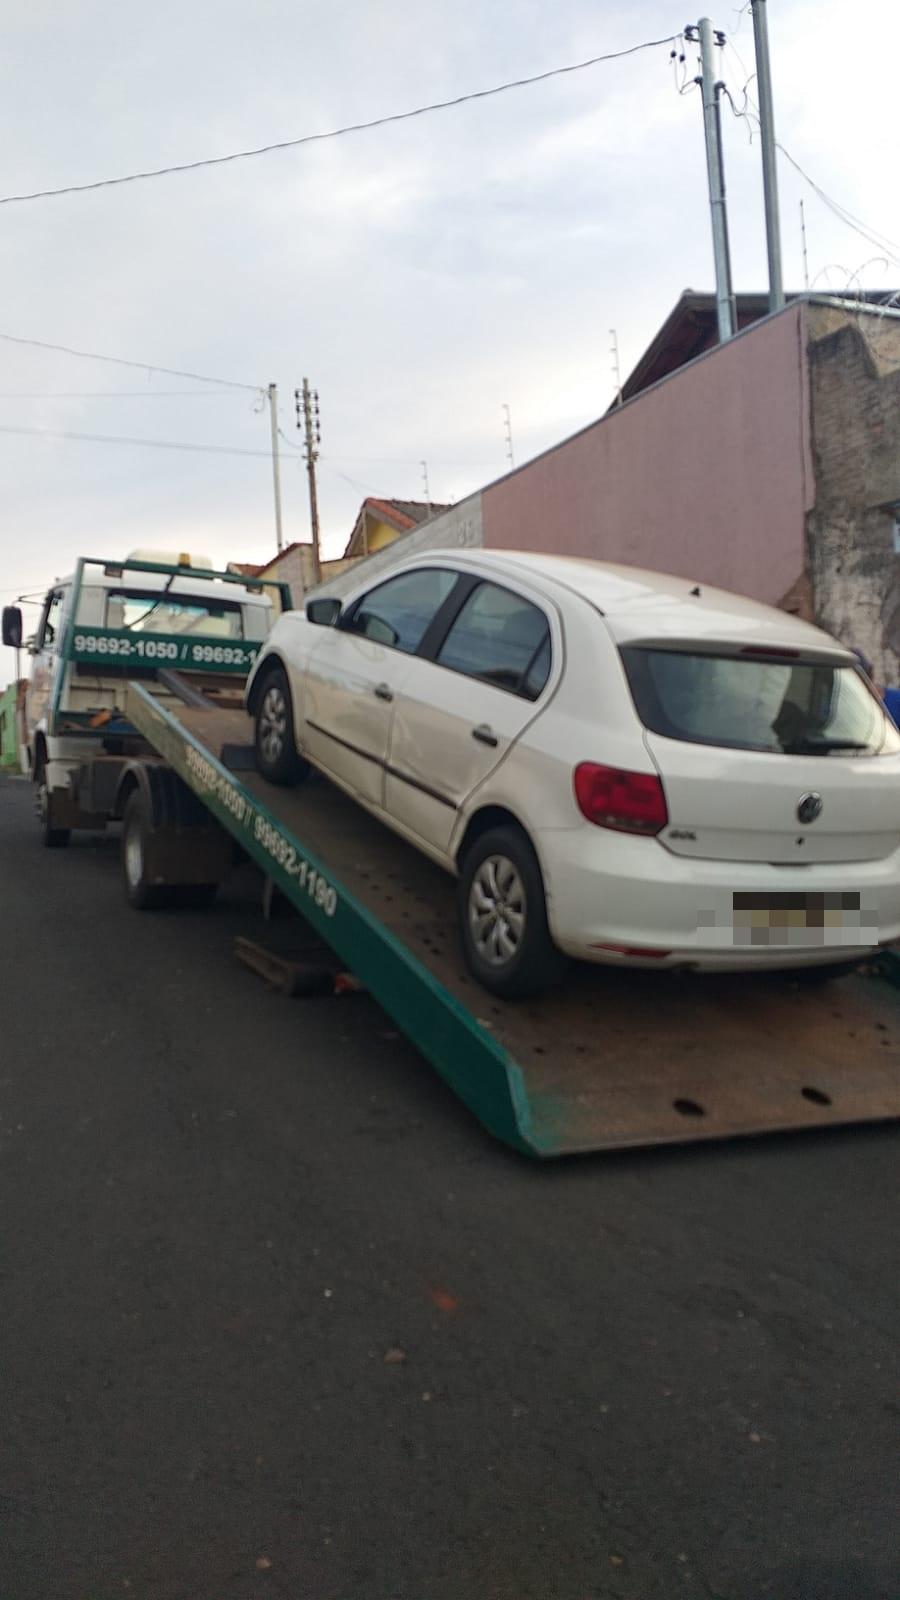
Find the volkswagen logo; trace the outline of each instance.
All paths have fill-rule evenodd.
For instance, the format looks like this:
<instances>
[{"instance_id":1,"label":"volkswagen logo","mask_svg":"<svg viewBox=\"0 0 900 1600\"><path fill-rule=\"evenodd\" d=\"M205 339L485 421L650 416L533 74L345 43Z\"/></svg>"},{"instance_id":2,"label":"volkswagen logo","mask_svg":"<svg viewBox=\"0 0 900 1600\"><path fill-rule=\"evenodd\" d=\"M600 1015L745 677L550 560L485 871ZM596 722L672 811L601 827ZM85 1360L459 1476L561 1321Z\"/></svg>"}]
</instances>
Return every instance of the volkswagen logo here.
<instances>
[{"instance_id":1,"label":"volkswagen logo","mask_svg":"<svg viewBox=\"0 0 900 1600\"><path fill-rule=\"evenodd\" d=\"M821 796L813 791L803 795L797 805L797 818L801 824L810 824L818 818L823 808L823 801Z\"/></svg>"}]
</instances>

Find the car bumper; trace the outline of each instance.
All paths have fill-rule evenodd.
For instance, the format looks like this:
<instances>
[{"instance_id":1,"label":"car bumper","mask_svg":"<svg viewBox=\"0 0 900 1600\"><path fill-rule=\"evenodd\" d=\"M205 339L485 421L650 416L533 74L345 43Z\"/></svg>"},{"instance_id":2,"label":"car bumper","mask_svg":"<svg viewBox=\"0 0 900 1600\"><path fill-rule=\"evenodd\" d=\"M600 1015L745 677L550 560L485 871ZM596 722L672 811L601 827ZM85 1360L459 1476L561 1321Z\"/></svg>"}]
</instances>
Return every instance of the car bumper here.
<instances>
[{"instance_id":1,"label":"car bumper","mask_svg":"<svg viewBox=\"0 0 900 1600\"><path fill-rule=\"evenodd\" d=\"M900 941L900 851L881 861L779 867L756 863L710 861L675 856L655 840L590 828L542 833L537 842L546 887L550 928L559 949L580 960L642 967L687 966L701 970L751 970L860 960L880 947ZM792 913L790 925L765 905L766 897L786 896L824 896L829 897L825 914L814 908ZM751 912L734 903L736 895L757 895L764 904ZM859 897L859 909L832 901L838 896Z\"/></svg>"}]
</instances>

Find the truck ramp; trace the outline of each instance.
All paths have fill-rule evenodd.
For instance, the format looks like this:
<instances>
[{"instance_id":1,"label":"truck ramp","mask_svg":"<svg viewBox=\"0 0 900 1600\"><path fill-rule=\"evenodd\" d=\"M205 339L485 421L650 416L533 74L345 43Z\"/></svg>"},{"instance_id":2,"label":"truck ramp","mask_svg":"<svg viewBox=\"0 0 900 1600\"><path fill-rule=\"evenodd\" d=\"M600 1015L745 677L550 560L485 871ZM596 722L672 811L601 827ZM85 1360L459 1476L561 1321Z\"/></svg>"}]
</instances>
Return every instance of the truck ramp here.
<instances>
[{"instance_id":1,"label":"truck ramp","mask_svg":"<svg viewBox=\"0 0 900 1600\"><path fill-rule=\"evenodd\" d=\"M502 1002L484 991L465 971L457 936L454 881L315 773L295 790L274 788L253 769L251 721L242 711L161 704L145 686L134 685L131 716L143 735L301 912L489 1131L515 1149L539 1157L881 1121L900 1117L900 992L876 977L856 975L809 986L791 975L718 976L592 967L575 969L561 991L533 1002Z\"/></svg>"}]
</instances>

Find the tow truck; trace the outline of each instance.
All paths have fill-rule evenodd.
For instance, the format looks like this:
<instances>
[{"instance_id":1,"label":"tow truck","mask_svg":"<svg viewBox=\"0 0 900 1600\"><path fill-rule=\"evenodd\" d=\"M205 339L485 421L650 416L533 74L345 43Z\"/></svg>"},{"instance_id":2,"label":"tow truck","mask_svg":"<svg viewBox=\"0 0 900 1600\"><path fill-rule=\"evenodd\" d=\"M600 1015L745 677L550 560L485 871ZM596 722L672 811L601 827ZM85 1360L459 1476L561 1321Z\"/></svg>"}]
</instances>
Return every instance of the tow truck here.
<instances>
[{"instance_id":1,"label":"tow truck","mask_svg":"<svg viewBox=\"0 0 900 1600\"><path fill-rule=\"evenodd\" d=\"M536 1158L890 1120L900 1117L900 1004L896 955L879 956L869 971L813 985L788 974L725 976L577 968L561 990L534 1002L503 1002L485 993L467 973L458 948L450 878L316 775L296 791L273 788L255 770L252 727L239 688L249 667L255 617L245 655L215 658L215 650L236 649L220 637L164 635L175 653L134 655L134 628L106 628L73 597L61 637L60 691L49 714L47 738L94 738L103 748L69 763L66 806L59 796L51 749L47 828L122 820L123 880L128 901L139 910L186 897L211 901L237 855L251 860L389 1015L490 1133L523 1154ZM99 566L113 582L148 568L164 581L225 585L235 577L134 562L83 562L74 589L87 589L83 574ZM261 589L243 581L231 604L256 605ZM265 596L270 618L289 598L281 592ZM84 687L100 667L102 696ZM4 643L16 623L4 616Z\"/></svg>"}]
</instances>

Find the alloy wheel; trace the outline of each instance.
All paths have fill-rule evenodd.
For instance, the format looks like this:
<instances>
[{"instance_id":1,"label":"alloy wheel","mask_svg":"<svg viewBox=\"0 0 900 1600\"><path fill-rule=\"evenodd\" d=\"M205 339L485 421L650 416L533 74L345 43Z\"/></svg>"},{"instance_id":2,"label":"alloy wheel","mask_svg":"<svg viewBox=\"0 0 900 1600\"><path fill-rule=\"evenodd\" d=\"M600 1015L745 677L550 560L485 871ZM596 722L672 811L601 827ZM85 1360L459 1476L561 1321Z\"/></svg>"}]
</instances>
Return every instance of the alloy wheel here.
<instances>
[{"instance_id":1,"label":"alloy wheel","mask_svg":"<svg viewBox=\"0 0 900 1600\"><path fill-rule=\"evenodd\" d=\"M277 761L284 747L287 724L287 707L283 691L275 684L271 684L265 692L260 709L258 721L259 746L266 761L273 763Z\"/></svg>"},{"instance_id":2,"label":"alloy wheel","mask_svg":"<svg viewBox=\"0 0 900 1600\"><path fill-rule=\"evenodd\" d=\"M499 967L507 965L515 958L525 934L527 907L524 883L514 863L506 856L495 854L486 857L480 864L472 880L469 896L468 912L472 941L479 956L489 965Z\"/></svg>"}]
</instances>

